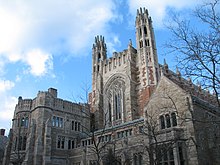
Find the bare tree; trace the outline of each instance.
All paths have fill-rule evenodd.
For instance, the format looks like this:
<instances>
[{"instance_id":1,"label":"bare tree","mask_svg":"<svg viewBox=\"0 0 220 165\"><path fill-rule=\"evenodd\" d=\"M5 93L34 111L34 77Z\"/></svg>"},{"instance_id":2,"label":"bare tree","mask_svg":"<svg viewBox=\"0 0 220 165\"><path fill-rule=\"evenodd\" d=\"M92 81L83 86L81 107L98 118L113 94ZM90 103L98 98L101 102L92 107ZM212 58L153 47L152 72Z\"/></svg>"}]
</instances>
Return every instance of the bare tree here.
<instances>
[{"instance_id":1,"label":"bare tree","mask_svg":"<svg viewBox=\"0 0 220 165\"><path fill-rule=\"evenodd\" d=\"M9 135L9 139L6 150L6 156L4 161L3 164L7 165L10 163L14 165L21 165L23 162L27 153L28 149L26 146L27 134L27 131L28 117L27 120L23 118L12 119L17 122L13 123L14 127L17 123L18 126L16 130L11 129Z\"/></svg>"},{"instance_id":2,"label":"bare tree","mask_svg":"<svg viewBox=\"0 0 220 165\"><path fill-rule=\"evenodd\" d=\"M195 20L192 21L184 19L180 19L180 17L175 14L172 17L172 23L167 26L173 36L170 39L165 45L169 49L171 54L174 53L177 58L178 66L184 74L186 76L192 77L194 81L195 80L199 81L204 89L212 90L216 97L217 104L220 108L220 102L219 98L220 94L220 35L220 15L219 11L220 5L220 0L212 0L199 6L193 11L193 15ZM199 23L193 26L193 22Z\"/></svg>"},{"instance_id":3,"label":"bare tree","mask_svg":"<svg viewBox=\"0 0 220 165\"><path fill-rule=\"evenodd\" d=\"M100 109L104 114L103 125L102 129L97 130L95 126L95 114L90 111L89 99L89 95L90 87L87 83L83 83L82 88L81 86L82 92L82 93L78 95L77 100L80 100L81 104L83 108L81 109L88 109L85 111L82 110L82 115L86 118L90 118L90 123L91 121L90 128L85 125L81 124L83 137L79 137L80 139L81 147L85 147L84 148L85 155L88 154L93 156L90 156L91 161L90 164L100 165L101 164L109 157L113 158L114 157L115 162L117 159L115 156L114 144L113 135L113 129L109 126L107 126L109 122L109 118L107 118L107 114L104 110ZM84 161L87 161L86 158L84 158Z\"/></svg>"},{"instance_id":4,"label":"bare tree","mask_svg":"<svg viewBox=\"0 0 220 165\"><path fill-rule=\"evenodd\" d=\"M205 164L208 162L213 162L214 165L219 163L217 158L220 153L218 147L220 143L220 136L219 132L220 122L220 115L218 111L218 107L208 104L203 104L201 99L190 95L187 91L183 92L177 91L176 87L170 88L163 82L163 86L159 86L160 91L152 96L152 100L148 104L146 110L145 117L145 121L144 125L143 134L148 137L146 142L145 148L145 152L149 158L148 164L153 165L159 164L165 160L169 157L169 161L174 161L173 156L172 150L178 150L179 160L180 163L186 161L187 156L186 155L187 151L189 153L194 150L196 152L200 155L199 161L204 160L204 162L198 162ZM194 134L190 134L185 131L193 128Z\"/></svg>"},{"instance_id":5,"label":"bare tree","mask_svg":"<svg viewBox=\"0 0 220 165\"><path fill-rule=\"evenodd\" d=\"M182 136L181 131L176 130L174 134L170 131L161 131L161 129L165 129L165 125L163 125L163 123L158 122L158 113L157 113L153 111L146 111L145 116L145 120L142 131L140 132L145 136L147 136L145 145L144 146L144 154L149 158L147 162L146 163L150 165L157 165L161 163L169 160L170 164L174 163L174 157L173 148L175 148L178 141L185 141ZM164 104L156 105L156 109L159 109L163 111L160 111L166 113L168 109L171 110L177 114L178 110L175 108L177 108L173 100L169 100L173 98L168 97L168 95L163 95L163 99L166 100ZM176 125L175 121L169 122L170 126L166 125L166 127L171 127ZM166 116L164 120L173 120L170 118L171 119L166 119Z\"/></svg>"}]
</instances>

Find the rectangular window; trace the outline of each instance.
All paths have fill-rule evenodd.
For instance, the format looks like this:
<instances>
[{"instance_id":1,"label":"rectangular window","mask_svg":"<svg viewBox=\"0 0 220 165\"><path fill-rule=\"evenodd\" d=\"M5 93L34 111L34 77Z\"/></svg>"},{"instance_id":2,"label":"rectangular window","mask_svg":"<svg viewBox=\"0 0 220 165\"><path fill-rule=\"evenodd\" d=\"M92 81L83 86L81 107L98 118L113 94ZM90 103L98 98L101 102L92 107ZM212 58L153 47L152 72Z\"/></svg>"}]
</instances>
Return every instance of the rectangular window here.
<instances>
[{"instance_id":1,"label":"rectangular window","mask_svg":"<svg viewBox=\"0 0 220 165\"><path fill-rule=\"evenodd\" d=\"M61 146L62 149L66 148L65 147L65 137L62 137Z\"/></svg>"},{"instance_id":2,"label":"rectangular window","mask_svg":"<svg viewBox=\"0 0 220 165\"><path fill-rule=\"evenodd\" d=\"M78 123L78 131L80 131L80 123Z\"/></svg>"},{"instance_id":3,"label":"rectangular window","mask_svg":"<svg viewBox=\"0 0 220 165\"><path fill-rule=\"evenodd\" d=\"M62 137L58 136L57 144L57 148L60 148L61 144L61 138Z\"/></svg>"},{"instance_id":4,"label":"rectangular window","mask_svg":"<svg viewBox=\"0 0 220 165\"><path fill-rule=\"evenodd\" d=\"M26 117L25 120L24 126L27 127L28 127L29 119L30 118Z\"/></svg>"},{"instance_id":5,"label":"rectangular window","mask_svg":"<svg viewBox=\"0 0 220 165\"><path fill-rule=\"evenodd\" d=\"M72 149L75 148L75 143L73 139L71 143L72 143Z\"/></svg>"},{"instance_id":6,"label":"rectangular window","mask_svg":"<svg viewBox=\"0 0 220 165\"><path fill-rule=\"evenodd\" d=\"M68 140L68 149L71 149L71 140Z\"/></svg>"},{"instance_id":7,"label":"rectangular window","mask_svg":"<svg viewBox=\"0 0 220 165\"><path fill-rule=\"evenodd\" d=\"M57 141L57 148L64 149L65 147L65 137L63 136L58 136Z\"/></svg>"},{"instance_id":8,"label":"rectangular window","mask_svg":"<svg viewBox=\"0 0 220 165\"><path fill-rule=\"evenodd\" d=\"M25 118L22 118L21 121L21 126L25 126Z\"/></svg>"},{"instance_id":9,"label":"rectangular window","mask_svg":"<svg viewBox=\"0 0 220 165\"><path fill-rule=\"evenodd\" d=\"M53 116L52 121L52 126L54 127L58 127L63 128L64 124L63 118L55 116Z\"/></svg>"},{"instance_id":10,"label":"rectangular window","mask_svg":"<svg viewBox=\"0 0 220 165\"><path fill-rule=\"evenodd\" d=\"M59 117L56 117L56 127L59 127Z\"/></svg>"},{"instance_id":11,"label":"rectangular window","mask_svg":"<svg viewBox=\"0 0 220 165\"><path fill-rule=\"evenodd\" d=\"M79 122L75 122L75 131L77 131L78 125L77 127L78 123Z\"/></svg>"},{"instance_id":12,"label":"rectangular window","mask_svg":"<svg viewBox=\"0 0 220 165\"><path fill-rule=\"evenodd\" d=\"M184 152L183 147L183 143L182 142L178 142L178 147L179 157L180 161L179 159L180 163L180 165L185 165Z\"/></svg>"},{"instance_id":13,"label":"rectangular window","mask_svg":"<svg viewBox=\"0 0 220 165\"><path fill-rule=\"evenodd\" d=\"M72 121L72 125L71 126L72 130L74 130L74 121Z\"/></svg>"},{"instance_id":14,"label":"rectangular window","mask_svg":"<svg viewBox=\"0 0 220 165\"><path fill-rule=\"evenodd\" d=\"M133 158L134 164L135 165L143 165L143 158L142 153L138 153L134 154Z\"/></svg>"},{"instance_id":15,"label":"rectangular window","mask_svg":"<svg viewBox=\"0 0 220 165\"><path fill-rule=\"evenodd\" d=\"M159 161L159 164L164 165L175 165L174 160L173 148L171 144L165 144L158 146L157 151L158 149L157 154L156 156Z\"/></svg>"},{"instance_id":16,"label":"rectangular window","mask_svg":"<svg viewBox=\"0 0 220 165\"><path fill-rule=\"evenodd\" d=\"M60 127L62 128L63 126L63 118L58 118L60 119L59 126Z\"/></svg>"},{"instance_id":17,"label":"rectangular window","mask_svg":"<svg viewBox=\"0 0 220 165\"><path fill-rule=\"evenodd\" d=\"M52 121L52 126L56 126L56 118L57 117L53 116Z\"/></svg>"}]
</instances>

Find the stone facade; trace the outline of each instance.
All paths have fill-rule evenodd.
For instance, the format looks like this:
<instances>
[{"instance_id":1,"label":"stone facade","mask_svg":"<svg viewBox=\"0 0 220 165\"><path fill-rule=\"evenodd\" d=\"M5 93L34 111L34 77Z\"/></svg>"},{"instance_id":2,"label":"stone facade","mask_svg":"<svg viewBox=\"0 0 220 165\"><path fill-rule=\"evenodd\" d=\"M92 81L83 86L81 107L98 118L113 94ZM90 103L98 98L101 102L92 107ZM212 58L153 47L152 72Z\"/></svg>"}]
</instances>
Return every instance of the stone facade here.
<instances>
[{"instance_id":1,"label":"stone facade","mask_svg":"<svg viewBox=\"0 0 220 165\"><path fill-rule=\"evenodd\" d=\"M170 71L165 61L162 66L158 63L154 33L151 20L146 9L141 9L137 11L136 23L136 42L137 48L133 48L131 40L127 49L122 52L114 52L111 58L107 58L107 47L103 36L97 36L93 45L92 58L92 91L89 96L89 105L85 104L77 104L57 98L57 90L52 88L45 92L39 92L35 99L23 99L19 97L15 110L13 122L13 127L10 134L10 140L7 146L7 152L4 163L7 165L13 163L21 163L24 165L34 164L32 165L54 165L58 164L69 165L121 164L136 165L154 164L169 165L205 165L209 164L215 165L220 164L220 135L219 131L220 123L220 109L215 105L214 96L204 91L199 87L192 84L191 80L184 80L177 69L176 73Z\"/></svg>"},{"instance_id":2,"label":"stone facade","mask_svg":"<svg viewBox=\"0 0 220 165\"><path fill-rule=\"evenodd\" d=\"M159 66L157 56L156 47L151 18L150 18L146 9L140 9L137 14L136 21L136 44L138 48L136 49L132 46L132 42L128 43L128 48L122 52L115 52L111 58L107 59L106 51L107 51L105 42L103 36L97 36L93 45L92 64L93 64L92 73L92 90L91 99L92 111L96 113L97 123L97 128L102 128L106 121L109 126L130 121L143 117L143 109L145 104L149 98L152 91L159 79Z\"/></svg>"},{"instance_id":3,"label":"stone facade","mask_svg":"<svg viewBox=\"0 0 220 165\"><path fill-rule=\"evenodd\" d=\"M39 92L35 99L23 99L19 96L18 103L16 106L13 121L13 127L10 135L12 138L12 144L7 146L11 146L11 151L10 162L16 163L22 161L23 163L28 165L33 164L66 164L69 149L75 148L76 146L80 145L80 138L83 138L82 132L88 132L90 127L90 115L89 110L87 105L82 105L73 103L57 98L57 90L52 88L45 92Z\"/></svg>"},{"instance_id":4,"label":"stone facade","mask_svg":"<svg viewBox=\"0 0 220 165\"><path fill-rule=\"evenodd\" d=\"M3 162L4 155L5 149L8 139L7 135L6 137L5 134L5 129L0 129L0 164L4 163Z\"/></svg>"}]
</instances>

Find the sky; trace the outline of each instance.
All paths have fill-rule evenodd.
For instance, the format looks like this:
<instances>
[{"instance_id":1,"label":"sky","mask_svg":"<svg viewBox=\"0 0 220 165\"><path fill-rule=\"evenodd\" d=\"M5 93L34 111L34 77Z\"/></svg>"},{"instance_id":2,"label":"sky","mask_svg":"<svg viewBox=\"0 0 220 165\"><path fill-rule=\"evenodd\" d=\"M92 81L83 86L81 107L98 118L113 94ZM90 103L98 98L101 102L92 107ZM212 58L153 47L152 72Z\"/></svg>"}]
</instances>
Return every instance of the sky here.
<instances>
[{"instance_id":1,"label":"sky","mask_svg":"<svg viewBox=\"0 0 220 165\"><path fill-rule=\"evenodd\" d=\"M100 35L104 35L107 46L108 56L109 58L115 50L119 52L127 48L130 38L133 42L135 48L135 19L137 10L141 7L147 8L152 19L155 32L159 62L162 63L165 57L167 62L171 64L171 67L175 65L175 60L169 56L164 56L165 49L163 45L169 38L169 33L164 24L168 20L170 11L180 12L184 13L184 17L190 17L188 12L201 2L201 0L186 0L182 1L176 0L79 0L43 0L45 1L33 0L29 1L25 0L0 0L0 128L6 129L6 135L11 127L14 110L19 96L34 99L39 91L46 91L51 87L58 89L58 97L67 100L75 102L77 97L83 93L83 89L85 85L91 86L92 52L92 46L95 36Z\"/></svg>"}]
</instances>

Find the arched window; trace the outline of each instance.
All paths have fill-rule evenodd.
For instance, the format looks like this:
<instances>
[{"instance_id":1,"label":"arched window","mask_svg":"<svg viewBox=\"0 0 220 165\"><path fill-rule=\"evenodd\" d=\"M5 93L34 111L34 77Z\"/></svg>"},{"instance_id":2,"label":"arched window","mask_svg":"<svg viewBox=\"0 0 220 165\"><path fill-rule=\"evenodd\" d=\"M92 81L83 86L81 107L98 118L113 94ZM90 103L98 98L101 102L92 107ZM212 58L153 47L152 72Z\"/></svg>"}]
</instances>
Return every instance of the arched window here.
<instances>
[{"instance_id":1,"label":"arched window","mask_svg":"<svg viewBox=\"0 0 220 165\"><path fill-rule=\"evenodd\" d=\"M144 34L148 35L147 34L147 29L145 25L144 30Z\"/></svg>"},{"instance_id":2,"label":"arched window","mask_svg":"<svg viewBox=\"0 0 220 165\"><path fill-rule=\"evenodd\" d=\"M141 38L142 34L142 31L140 27L139 31L139 35Z\"/></svg>"},{"instance_id":3,"label":"arched window","mask_svg":"<svg viewBox=\"0 0 220 165\"><path fill-rule=\"evenodd\" d=\"M143 46L143 41L140 41L139 44L140 44L140 48L144 47Z\"/></svg>"},{"instance_id":4,"label":"arched window","mask_svg":"<svg viewBox=\"0 0 220 165\"><path fill-rule=\"evenodd\" d=\"M166 121L166 127L169 128L171 127L170 117L169 114L167 114L165 115Z\"/></svg>"},{"instance_id":5,"label":"arched window","mask_svg":"<svg viewBox=\"0 0 220 165\"><path fill-rule=\"evenodd\" d=\"M161 129L165 129L165 123L164 116L160 116L160 123Z\"/></svg>"},{"instance_id":6,"label":"arched window","mask_svg":"<svg viewBox=\"0 0 220 165\"><path fill-rule=\"evenodd\" d=\"M119 119L121 119L121 101L120 94L118 93L116 94L115 95L115 108L116 116L116 120Z\"/></svg>"},{"instance_id":7,"label":"arched window","mask_svg":"<svg viewBox=\"0 0 220 165\"><path fill-rule=\"evenodd\" d=\"M124 91L125 89L124 82L123 80L122 82L120 77L117 77L113 79L113 81L108 85L105 86L107 87L105 90L104 101L105 117L106 117L105 119L103 115L103 119L106 120L102 122L110 124L109 126L112 124L118 124L122 122L123 122L124 106ZM112 123L113 121L117 121L116 123Z\"/></svg>"},{"instance_id":8,"label":"arched window","mask_svg":"<svg viewBox=\"0 0 220 165\"><path fill-rule=\"evenodd\" d=\"M101 55L102 54L98 53L98 63L101 59Z\"/></svg>"},{"instance_id":9,"label":"arched window","mask_svg":"<svg viewBox=\"0 0 220 165\"><path fill-rule=\"evenodd\" d=\"M173 126L177 126L176 114L173 112L172 114L171 112L172 125Z\"/></svg>"}]
</instances>

